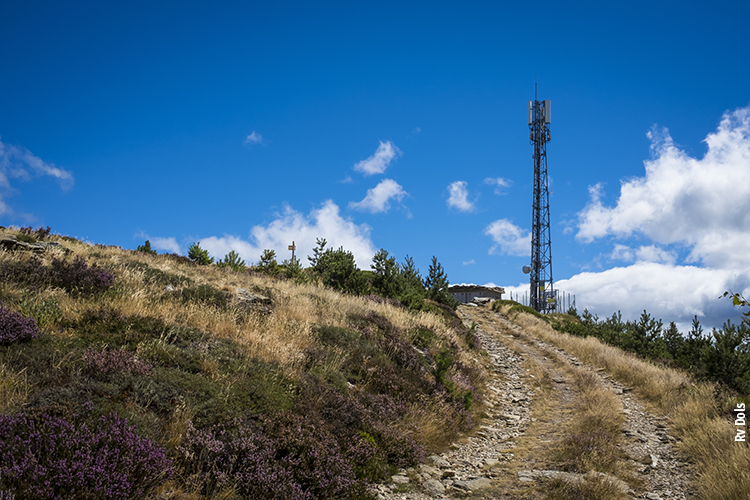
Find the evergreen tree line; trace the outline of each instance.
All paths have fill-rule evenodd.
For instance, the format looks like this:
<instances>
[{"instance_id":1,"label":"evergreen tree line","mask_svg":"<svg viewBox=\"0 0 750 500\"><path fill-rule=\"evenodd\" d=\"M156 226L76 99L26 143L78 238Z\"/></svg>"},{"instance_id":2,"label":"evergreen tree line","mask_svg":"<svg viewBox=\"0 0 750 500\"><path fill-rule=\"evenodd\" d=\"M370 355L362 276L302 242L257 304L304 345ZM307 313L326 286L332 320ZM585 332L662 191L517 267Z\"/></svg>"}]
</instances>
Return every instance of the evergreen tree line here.
<instances>
[{"instance_id":1,"label":"evergreen tree line","mask_svg":"<svg viewBox=\"0 0 750 500\"><path fill-rule=\"evenodd\" d=\"M585 337L591 335L606 343L659 363L675 366L690 371L701 379L721 382L745 395L750 394L750 319L746 316L739 325L728 321L719 329L713 328L710 335L705 335L697 316L693 317L692 325L686 336L682 335L673 321L665 328L661 320L654 319L645 309L637 321L623 321L619 311L608 318L601 320L586 309L580 316L574 308L568 312L579 321L560 315L549 319L553 327L559 330Z\"/></svg>"},{"instance_id":2,"label":"evergreen tree line","mask_svg":"<svg viewBox=\"0 0 750 500\"><path fill-rule=\"evenodd\" d=\"M293 280L299 283L318 283L344 293L365 296L373 296L394 301L414 310L431 310L434 306L429 301L455 308L459 304L448 292L449 280L444 268L434 255L429 266L427 276L422 277L412 258L407 255L403 263L399 263L385 249L381 249L374 255L370 270L360 270L356 264L353 253L341 247L337 249L328 248L326 239L318 238L312 255L308 256L309 266L305 269L298 259L288 259L279 264L274 250L268 249L264 250L258 263L249 267L233 250L215 264L220 267L226 267L236 271L250 271ZM188 248L188 258L200 265L214 265L214 258L196 242ZM155 255L148 240L136 250Z\"/></svg>"}]
</instances>

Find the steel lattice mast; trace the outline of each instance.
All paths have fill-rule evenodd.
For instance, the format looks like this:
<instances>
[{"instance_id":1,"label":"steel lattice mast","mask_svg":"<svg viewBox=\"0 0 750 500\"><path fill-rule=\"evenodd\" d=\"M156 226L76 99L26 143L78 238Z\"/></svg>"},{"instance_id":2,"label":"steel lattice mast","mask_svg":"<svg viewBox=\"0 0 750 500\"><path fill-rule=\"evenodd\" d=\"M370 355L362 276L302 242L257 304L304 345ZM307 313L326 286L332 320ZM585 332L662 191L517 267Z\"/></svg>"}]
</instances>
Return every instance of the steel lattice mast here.
<instances>
[{"instance_id":1,"label":"steel lattice mast","mask_svg":"<svg viewBox=\"0 0 750 500\"><path fill-rule=\"evenodd\" d=\"M530 285L530 307L539 312L550 312L556 309L556 298L553 286L551 242L550 237L550 211L547 166L546 143L551 140L549 127L551 114L550 109L550 100L538 101L535 93L535 101L529 101L529 112L530 141L533 146L534 173L531 256Z\"/></svg>"}]
</instances>

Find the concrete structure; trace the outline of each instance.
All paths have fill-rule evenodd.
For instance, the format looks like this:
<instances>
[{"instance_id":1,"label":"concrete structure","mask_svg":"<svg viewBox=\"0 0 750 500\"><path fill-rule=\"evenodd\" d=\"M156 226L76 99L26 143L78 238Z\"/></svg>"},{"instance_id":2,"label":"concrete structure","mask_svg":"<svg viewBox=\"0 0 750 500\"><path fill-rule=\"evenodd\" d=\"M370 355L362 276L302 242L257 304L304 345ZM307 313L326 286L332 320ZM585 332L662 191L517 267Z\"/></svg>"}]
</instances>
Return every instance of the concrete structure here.
<instances>
[{"instance_id":1,"label":"concrete structure","mask_svg":"<svg viewBox=\"0 0 750 500\"><path fill-rule=\"evenodd\" d=\"M474 298L480 298L501 299L504 292L504 289L500 287L489 287L477 285L452 285L448 287L448 291L453 298L464 304L471 302Z\"/></svg>"}]
</instances>

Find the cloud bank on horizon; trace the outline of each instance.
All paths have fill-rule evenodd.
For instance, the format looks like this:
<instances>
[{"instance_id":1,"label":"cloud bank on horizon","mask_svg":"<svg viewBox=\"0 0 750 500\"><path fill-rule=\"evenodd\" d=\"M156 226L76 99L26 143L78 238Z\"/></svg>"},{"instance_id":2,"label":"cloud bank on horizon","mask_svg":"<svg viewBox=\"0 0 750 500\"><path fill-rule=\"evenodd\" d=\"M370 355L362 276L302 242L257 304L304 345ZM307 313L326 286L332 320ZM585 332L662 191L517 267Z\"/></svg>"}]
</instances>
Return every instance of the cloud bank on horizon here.
<instances>
[{"instance_id":1,"label":"cloud bank on horizon","mask_svg":"<svg viewBox=\"0 0 750 500\"><path fill-rule=\"evenodd\" d=\"M621 309L624 317L635 318L645 309L654 316L686 325L695 315L717 326L733 315L730 301L717 299L726 290L748 294L750 290L750 141L750 106L724 114L716 131L708 134L704 141L708 149L702 158L692 158L675 144L667 129L654 127L647 135L651 142L651 158L644 162L645 176L621 181L619 197L613 207L603 204L604 187L599 183L589 186L590 200L578 215L576 240L583 244L605 239L613 244L611 253L600 257L617 266L600 272L584 272L556 282L557 289L576 294L578 303L597 313L607 315ZM506 221L497 221L486 230L498 246L509 254L518 240L518 228ZM523 294L528 288L527 283L507 288L510 292Z\"/></svg>"}]
</instances>

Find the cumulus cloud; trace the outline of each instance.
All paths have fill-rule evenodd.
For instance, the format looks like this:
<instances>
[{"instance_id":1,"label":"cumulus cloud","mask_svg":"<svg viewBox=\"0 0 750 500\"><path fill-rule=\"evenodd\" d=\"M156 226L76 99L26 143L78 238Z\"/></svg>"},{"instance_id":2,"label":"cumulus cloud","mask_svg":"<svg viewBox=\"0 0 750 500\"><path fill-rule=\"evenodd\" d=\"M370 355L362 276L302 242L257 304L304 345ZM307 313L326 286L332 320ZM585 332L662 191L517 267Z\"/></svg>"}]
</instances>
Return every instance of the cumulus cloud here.
<instances>
[{"instance_id":1,"label":"cumulus cloud","mask_svg":"<svg viewBox=\"0 0 750 500\"><path fill-rule=\"evenodd\" d=\"M356 163L353 168L356 171L361 173L366 176L378 174L382 174L396 157L401 156L402 152L390 141L384 142L381 141L376 151L373 155L366 159Z\"/></svg>"},{"instance_id":2,"label":"cumulus cloud","mask_svg":"<svg viewBox=\"0 0 750 500\"><path fill-rule=\"evenodd\" d=\"M471 259L467 261L463 261L463 266L472 265L476 264L475 260L473 259Z\"/></svg>"},{"instance_id":3,"label":"cumulus cloud","mask_svg":"<svg viewBox=\"0 0 750 500\"><path fill-rule=\"evenodd\" d=\"M0 215L12 212L12 208L4 202L3 198L15 189L11 180L30 181L35 178L47 176L56 179L62 190L68 190L73 187L74 178L71 172L44 161L23 147L6 144L0 140Z\"/></svg>"},{"instance_id":4,"label":"cumulus cloud","mask_svg":"<svg viewBox=\"0 0 750 500\"><path fill-rule=\"evenodd\" d=\"M523 230L507 219L500 219L493 222L486 227L484 234L490 236L495 243L490 249L488 253L493 254L503 254L517 256L530 256L531 250L531 233Z\"/></svg>"},{"instance_id":5,"label":"cumulus cloud","mask_svg":"<svg viewBox=\"0 0 750 500\"><path fill-rule=\"evenodd\" d=\"M600 272L583 272L568 279L556 280L554 286L558 290L574 297L579 313L586 309L604 319L619 311L624 320L637 320L644 310L667 325L673 320L683 334L688 331L693 317L697 315L706 332L714 327L719 328L730 318L735 324L741 321L741 315L738 309L733 307L731 300L720 297L726 289L748 295L750 291L750 270L716 270L694 266L674 265L651 262L638 262L629 266L616 267ZM508 297L512 294L514 300L528 300L529 282L525 281L515 286L503 285Z\"/></svg>"},{"instance_id":6,"label":"cumulus cloud","mask_svg":"<svg viewBox=\"0 0 750 500\"><path fill-rule=\"evenodd\" d=\"M368 269L376 250L370 236L370 227L365 224L357 224L341 216L339 207L329 199L320 208L314 209L307 215L301 213L288 206L272 221L265 225L257 225L252 228L248 240L233 235L215 236L200 239L201 247L207 249L214 258L221 258L232 250L236 251L247 263L258 262L264 249L275 250L278 262L290 258L291 254L287 247L294 241L297 248L295 255L306 265L306 256L311 255L316 243L316 238L326 238L328 248L343 247L354 254L358 267Z\"/></svg>"},{"instance_id":7,"label":"cumulus cloud","mask_svg":"<svg viewBox=\"0 0 750 500\"><path fill-rule=\"evenodd\" d=\"M630 266L613 268L599 273L581 273L567 280L557 281L556 288L575 294L580 309L586 308L602 317L609 316L618 310L622 312L624 318L637 319L644 309L655 317L668 321L673 321L685 327L696 314L704 325L718 327L729 318L738 318L739 312L733 309L731 301L719 298L724 291L729 290L746 293L750 290L750 272L743 270L708 269L695 266L675 265L652 262L638 262Z\"/></svg>"},{"instance_id":8,"label":"cumulus cloud","mask_svg":"<svg viewBox=\"0 0 750 500\"><path fill-rule=\"evenodd\" d=\"M750 265L750 238L746 237L750 230L750 107L725 113L716 131L706 137L707 152L701 159L693 158L676 146L667 129L654 128L647 134L651 141L651 159L644 162L646 175L621 182L619 197L614 207L608 207L602 202L603 186L599 184L589 187L590 202L579 214L579 229L576 236L579 241L588 242L610 235L623 238L636 234L643 235L660 245L681 244L691 249L688 262L701 263L709 267L727 269Z\"/></svg>"},{"instance_id":9,"label":"cumulus cloud","mask_svg":"<svg viewBox=\"0 0 750 500\"><path fill-rule=\"evenodd\" d=\"M248 135L244 141L243 140L244 144L264 144L264 140L261 134L260 134L255 131L254 131L249 135Z\"/></svg>"},{"instance_id":10,"label":"cumulus cloud","mask_svg":"<svg viewBox=\"0 0 750 500\"><path fill-rule=\"evenodd\" d=\"M390 200L393 199L399 202L408 194L398 183L391 179L384 179L374 188L368 190L365 198L359 202L350 202L349 207L359 210L366 211L373 213L385 212L389 210L390 206Z\"/></svg>"},{"instance_id":11,"label":"cumulus cloud","mask_svg":"<svg viewBox=\"0 0 750 500\"><path fill-rule=\"evenodd\" d=\"M610 256L610 260L616 260L627 262L651 262L667 264L674 264L677 259L677 255L673 252L662 248L656 245L641 246L635 249L623 244L615 244L614 248Z\"/></svg>"},{"instance_id":12,"label":"cumulus cloud","mask_svg":"<svg viewBox=\"0 0 750 500\"><path fill-rule=\"evenodd\" d=\"M511 183L512 182L508 180L501 177L496 178L486 178L483 183L489 185L494 186L494 193L500 195L505 194L503 188L510 187Z\"/></svg>"},{"instance_id":13,"label":"cumulus cloud","mask_svg":"<svg viewBox=\"0 0 750 500\"><path fill-rule=\"evenodd\" d=\"M449 197L447 201L448 206L464 212L470 212L474 210L474 204L468 198L468 194L467 183L464 181L455 181L448 186L449 192Z\"/></svg>"},{"instance_id":14,"label":"cumulus cloud","mask_svg":"<svg viewBox=\"0 0 750 500\"><path fill-rule=\"evenodd\" d=\"M181 248L174 237L154 237L149 239L152 247L156 250L160 250L165 251L170 253L181 254Z\"/></svg>"}]
</instances>

